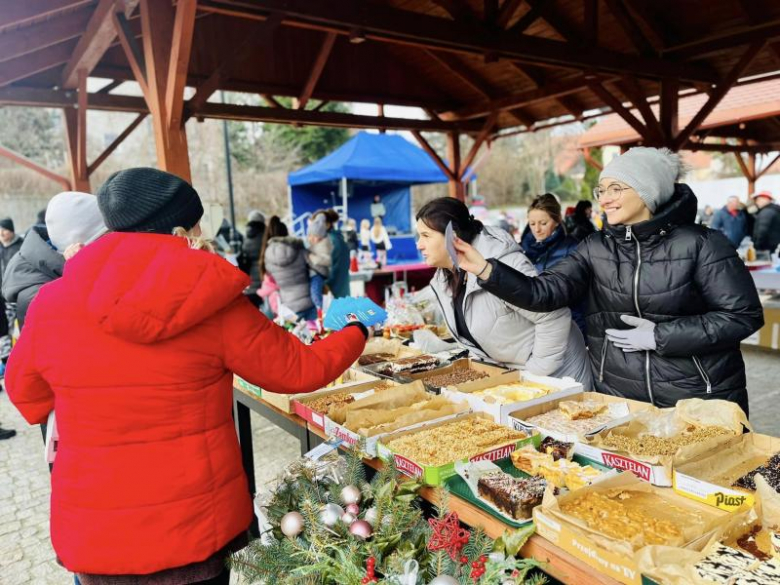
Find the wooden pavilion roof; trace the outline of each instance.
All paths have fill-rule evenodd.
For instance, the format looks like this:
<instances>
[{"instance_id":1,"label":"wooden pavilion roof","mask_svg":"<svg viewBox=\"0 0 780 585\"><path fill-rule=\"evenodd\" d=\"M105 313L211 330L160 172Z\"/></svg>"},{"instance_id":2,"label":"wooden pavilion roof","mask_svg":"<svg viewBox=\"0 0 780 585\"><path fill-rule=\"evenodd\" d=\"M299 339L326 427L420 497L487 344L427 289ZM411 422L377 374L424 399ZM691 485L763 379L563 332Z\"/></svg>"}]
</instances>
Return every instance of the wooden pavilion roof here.
<instances>
[{"instance_id":1,"label":"wooden pavilion roof","mask_svg":"<svg viewBox=\"0 0 780 585\"><path fill-rule=\"evenodd\" d=\"M624 102L661 94L660 80L679 80L680 87L709 92L730 80L780 70L780 3L773 0L709 0L701 2L614 0L202 0L198 1L185 84L197 89L194 99L184 105L185 116L343 124L351 120L313 111L323 100L419 106L428 112L432 120L418 122L416 129L478 131L489 123L491 131L515 127L533 128L560 116L581 117L585 111L614 107L610 95ZM0 104L72 105L73 96L61 88L76 88L76 71L84 66L91 76L119 81L136 79L126 48L118 43L117 25L140 46L143 42L137 0L3 0L0 15ZM269 107L222 106L205 101L218 88L267 95ZM110 95L109 90L89 100L90 108L145 111L143 100ZM292 96L298 101L296 111L280 111L275 96ZM119 26L112 13L120 9Z\"/></svg>"}]
</instances>

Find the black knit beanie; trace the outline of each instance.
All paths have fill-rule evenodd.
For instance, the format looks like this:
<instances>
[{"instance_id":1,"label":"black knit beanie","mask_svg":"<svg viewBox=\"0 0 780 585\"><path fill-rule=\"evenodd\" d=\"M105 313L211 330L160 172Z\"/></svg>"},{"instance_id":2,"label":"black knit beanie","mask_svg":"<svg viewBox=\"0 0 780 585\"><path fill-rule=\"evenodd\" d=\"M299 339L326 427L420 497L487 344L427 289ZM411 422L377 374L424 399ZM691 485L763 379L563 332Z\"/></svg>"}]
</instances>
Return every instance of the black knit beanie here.
<instances>
[{"instance_id":1,"label":"black knit beanie","mask_svg":"<svg viewBox=\"0 0 780 585\"><path fill-rule=\"evenodd\" d=\"M134 168L113 173L100 188L97 194L98 205L107 226L111 231L171 234L174 228L179 227L189 230L198 223L204 212L203 206L197 193L191 185L175 175L152 168Z\"/></svg>"},{"instance_id":2,"label":"black knit beanie","mask_svg":"<svg viewBox=\"0 0 780 585\"><path fill-rule=\"evenodd\" d=\"M4 219L0 219L0 228L15 232L13 219L9 218L2 218Z\"/></svg>"}]
</instances>

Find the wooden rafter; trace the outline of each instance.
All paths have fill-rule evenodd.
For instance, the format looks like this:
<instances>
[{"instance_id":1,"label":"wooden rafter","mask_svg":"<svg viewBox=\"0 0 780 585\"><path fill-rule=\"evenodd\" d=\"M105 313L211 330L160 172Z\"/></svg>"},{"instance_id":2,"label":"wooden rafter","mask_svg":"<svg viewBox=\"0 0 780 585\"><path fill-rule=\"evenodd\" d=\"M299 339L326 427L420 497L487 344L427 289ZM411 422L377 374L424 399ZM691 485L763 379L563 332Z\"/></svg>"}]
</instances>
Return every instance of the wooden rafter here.
<instances>
[{"instance_id":1,"label":"wooden rafter","mask_svg":"<svg viewBox=\"0 0 780 585\"><path fill-rule=\"evenodd\" d=\"M736 32L731 31L714 35L704 39L699 39L689 42L671 46L662 51L662 55L679 60L690 59L704 56L719 52L732 50L737 47L754 43L757 39L768 41L780 38L780 20L770 20L756 25L744 28Z\"/></svg>"},{"instance_id":2,"label":"wooden rafter","mask_svg":"<svg viewBox=\"0 0 780 585\"><path fill-rule=\"evenodd\" d=\"M454 172L447 165L436 152L430 144L422 135L419 131L415 130L411 132L420 145L451 181L457 180Z\"/></svg>"},{"instance_id":3,"label":"wooden rafter","mask_svg":"<svg viewBox=\"0 0 780 585\"><path fill-rule=\"evenodd\" d=\"M599 0L584 0L584 29L585 37L590 44L597 44L598 40L599 12Z\"/></svg>"},{"instance_id":4,"label":"wooden rafter","mask_svg":"<svg viewBox=\"0 0 780 585\"><path fill-rule=\"evenodd\" d=\"M432 0L434 3L444 10L455 20L467 20L473 17L473 13L470 7L465 0Z\"/></svg>"},{"instance_id":5,"label":"wooden rafter","mask_svg":"<svg viewBox=\"0 0 780 585\"><path fill-rule=\"evenodd\" d=\"M319 104L310 110L316 112L321 110L329 103L331 103L327 100L321 100Z\"/></svg>"},{"instance_id":6,"label":"wooden rafter","mask_svg":"<svg viewBox=\"0 0 780 585\"><path fill-rule=\"evenodd\" d=\"M455 197L463 201L465 200L465 189L463 183L459 180L462 174L461 170L462 168L461 163L459 134L456 132L449 132L446 137L447 141L447 155L451 171L452 170L455 180L451 179L448 183L449 193L451 197Z\"/></svg>"},{"instance_id":7,"label":"wooden rafter","mask_svg":"<svg viewBox=\"0 0 780 585\"><path fill-rule=\"evenodd\" d=\"M663 22L653 10L655 3L646 2L646 0L624 0L624 4L633 15L635 20L644 25L644 29L649 33L649 40L653 46L661 48L661 49L667 45L667 39L675 34L674 27L673 18Z\"/></svg>"},{"instance_id":8,"label":"wooden rafter","mask_svg":"<svg viewBox=\"0 0 780 585\"><path fill-rule=\"evenodd\" d=\"M124 80L113 80L97 91L97 93L105 93L105 94L109 93L124 83Z\"/></svg>"},{"instance_id":9,"label":"wooden rafter","mask_svg":"<svg viewBox=\"0 0 780 585\"><path fill-rule=\"evenodd\" d=\"M324 37L322 43L300 95L298 99L298 104L296 109L305 109L308 102L311 97L328 60L336 39L336 34L332 32L327 32Z\"/></svg>"},{"instance_id":10,"label":"wooden rafter","mask_svg":"<svg viewBox=\"0 0 780 585\"><path fill-rule=\"evenodd\" d=\"M541 15L537 6L533 6L524 14L511 26L507 30L517 34L522 33L541 17Z\"/></svg>"},{"instance_id":11,"label":"wooden rafter","mask_svg":"<svg viewBox=\"0 0 780 585\"><path fill-rule=\"evenodd\" d=\"M261 97L266 103L269 107L282 108L286 107L282 103L277 100L272 96L268 94L262 94Z\"/></svg>"},{"instance_id":12,"label":"wooden rafter","mask_svg":"<svg viewBox=\"0 0 780 585\"><path fill-rule=\"evenodd\" d=\"M511 21L523 1L524 0L505 0L501 7L495 22L496 26L501 29L505 29Z\"/></svg>"},{"instance_id":13,"label":"wooden rafter","mask_svg":"<svg viewBox=\"0 0 780 585\"><path fill-rule=\"evenodd\" d=\"M642 29L638 26L633 17L629 12L622 0L604 0L613 16L627 37L639 54L649 56L656 54L656 49L646 37Z\"/></svg>"},{"instance_id":14,"label":"wooden rafter","mask_svg":"<svg viewBox=\"0 0 780 585\"><path fill-rule=\"evenodd\" d=\"M0 146L0 156L8 159L36 172L41 175L61 185L64 189L68 190L72 188L70 182L67 178L57 174L44 167L24 156L10 149Z\"/></svg>"},{"instance_id":15,"label":"wooden rafter","mask_svg":"<svg viewBox=\"0 0 780 585\"><path fill-rule=\"evenodd\" d=\"M497 114L492 114L486 121L482 129L475 139L471 149L462 163L459 170L460 172L458 178L462 181L468 169L474 160L481 146L489 137L492 133L497 119Z\"/></svg>"},{"instance_id":16,"label":"wooden rafter","mask_svg":"<svg viewBox=\"0 0 780 585\"><path fill-rule=\"evenodd\" d=\"M87 123L88 101L87 83L88 73L87 69L79 69L77 73L77 85L78 93L77 102L78 106L77 113L77 149L76 172L78 176L78 181L88 183L87 144Z\"/></svg>"},{"instance_id":17,"label":"wooden rafter","mask_svg":"<svg viewBox=\"0 0 780 585\"><path fill-rule=\"evenodd\" d=\"M12 0L3 3L3 7L0 11L0 31L9 27L22 25L34 19L39 19L43 17L51 17L65 9L70 9L89 4L93 1L91 0L26 0L24 1Z\"/></svg>"},{"instance_id":18,"label":"wooden rafter","mask_svg":"<svg viewBox=\"0 0 780 585\"><path fill-rule=\"evenodd\" d=\"M745 0L738 0L738 3L745 14L746 14L751 25L757 25L761 23L765 20L766 16L765 12L760 5L753 1ZM768 45L775 59L776 63L780 64L780 43L775 42Z\"/></svg>"},{"instance_id":19,"label":"wooden rafter","mask_svg":"<svg viewBox=\"0 0 780 585\"><path fill-rule=\"evenodd\" d=\"M84 7L67 14L20 29L0 34L0 62L5 62L11 59L32 53L56 44L79 37L84 31L90 18L92 11L90 7Z\"/></svg>"},{"instance_id":20,"label":"wooden rafter","mask_svg":"<svg viewBox=\"0 0 780 585\"><path fill-rule=\"evenodd\" d=\"M87 171L88 175L91 175L122 143L135 129L147 117L147 113L142 113L137 116L119 136L88 166Z\"/></svg>"},{"instance_id":21,"label":"wooden rafter","mask_svg":"<svg viewBox=\"0 0 780 585\"><path fill-rule=\"evenodd\" d=\"M740 76L763 48L765 45L765 41L760 41L751 45L743 54L738 62L718 86L716 90L712 93L707 101L688 124L675 139L675 150L679 149L687 142L691 135L701 124L720 102L727 93L737 81Z\"/></svg>"},{"instance_id":22,"label":"wooden rafter","mask_svg":"<svg viewBox=\"0 0 780 585\"><path fill-rule=\"evenodd\" d=\"M778 154L771 159L769 163L765 164L761 171L757 172L756 177L757 179L761 177L768 172L773 165L780 160L780 154Z\"/></svg>"},{"instance_id":23,"label":"wooden rafter","mask_svg":"<svg viewBox=\"0 0 780 585\"><path fill-rule=\"evenodd\" d=\"M483 0L483 21L489 25L494 26L497 18L499 14L499 0Z\"/></svg>"},{"instance_id":24,"label":"wooden rafter","mask_svg":"<svg viewBox=\"0 0 780 585\"><path fill-rule=\"evenodd\" d=\"M88 24L63 72L62 83L64 88L76 88L78 83L78 71L85 70L89 75L114 41L116 34L112 17L116 9L116 0L100 0ZM139 0L125 0L123 13L125 17L129 17L137 5Z\"/></svg>"},{"instance_id":25,"label":"wooden rafter","mask_svg":"<svg viewBox=\"0 0 780 585\"><path fill-rule=\"evenodd\" d=\"M479 74L468 68L457 56L450 53L430 51L424 51L432 60L462 81L474 91L480 94L485 98L489 99L494 98L496 94L495 90L491 90L490 83Z\"/></svg>"},{"instance_id":26,"label":"wooden rafter","mask_svg":"<svg viewBox=\"0 0 780 585\"><path fill-rule=\"evenodd\" d=\"M679 84L676 80L670 79L666 79L661 82L660 119L661 129L667 145L672 146L675 138L679 131Z\"/></svg>"},{"instance_id":27,"label":"wooden rafter","mask_svg":"<svg viewBox=\"0 0 780 585\"><path fill-rule=\"evenodd\" d=\"M650 134L654 137L657 144L661 144L665 143L663 131L659 122L651 108L641 87L636 79L631 76L625 76L620 83L620 87L623 92L629 99L635 108L639 111Z\"/></svg>"},{"instance_id":28,"label":"wooden rafter","mask_svg":"<svg viewBox=\"0 0 780 585\"><path fill-rule=\"evenodd\" d=\"M184 89L186 84L192 46L197 4L197 0L178 0L173 28L168 76L165 91L165 108L166 118L165 123L170 127L180 126L183 122Z\"/></svg>"},{"instance_id":29,"label":"wooden rafter","mask_svg":"<svg viewBox=\"0 0 780 585\"><path fill-rule=\"evenodd\" d=\"M674 77L689 81L716 82L718 77L702 65L638 56L632 56L574 42L570 43L500 31L495 34L475 38L473 24L449 20L358 0L343 0L337 3L324 3L319 0L256 0L251 7L237 4L234 12L263 18L269 11L283 14L285 25L331 31L348 36L352 30L359 29L367 40L405 44L425 48L434 48L483 56L493 52L497 57L577 69L591 69L595 71L632 72L649 78ZM200 8L206 12L210 9L207 4Z\"/></svg>"},{"instance_id":30,"label":"wooden rafter","mask_svg":"<svg viewBox=\"0 0 780 585\"><path fill-rule=\"evenodd\" d=\"M47 47L39 51L12 59L3 63L0 69L0 88L39 73L67 63L77 43L76 38L61 43Z\"/></svg>"},{"instance_id":31,"label":"wooden rafter","mask_svg":"<svg viewBox=\"0 0 780 585\"><path fill-rule=\"evenodd\" d=\"M116 12L113 15L113 20L116 32L125 56L129 64L135 80L140 85L143 95L148 97L149 91L146 71L145 60L141 48L138 44L126 18L123 14Z\"/></svg>"},{"instance_id":32,"label":"wooden rafter","mask_svg":"<svg viewBox=\"0 0 780 585\"><path fill-rule=\"evenodd\" d=\"M492 152L492 146L493 140L492 137L487 139L485 143L486 147L482 154L477 158L475 162L465 169L464 174L461 180L462 183L468 183L473 176L489 157Z\"/></svg>"},{"instance_id":33,"label":"wooden rafter","mask_svg":"<svg viewBox=\"0 0 780 585\"><path fill-rule=\"evenodd\" d=\"M646 126L641 122L623 105L619 99L615 97L612 93L601 84L597 82L590 82L589 87L602 101L611 107L613 111L617 114L646 140L651 140L651 134Z\"/></svg>"},{"instance_id":34,"label":"wooden rafter","mask_svg":"<svg viewBox=\"0 0 780 585\"><path fill-rule=\"evenodd\" d=\"M528 4L539 11L540 16L563 38L568 41L574 41L583 37L577 26L561 13L557 13L552 3L544 0L527 0Z\"/></svg>"}]
</instances>

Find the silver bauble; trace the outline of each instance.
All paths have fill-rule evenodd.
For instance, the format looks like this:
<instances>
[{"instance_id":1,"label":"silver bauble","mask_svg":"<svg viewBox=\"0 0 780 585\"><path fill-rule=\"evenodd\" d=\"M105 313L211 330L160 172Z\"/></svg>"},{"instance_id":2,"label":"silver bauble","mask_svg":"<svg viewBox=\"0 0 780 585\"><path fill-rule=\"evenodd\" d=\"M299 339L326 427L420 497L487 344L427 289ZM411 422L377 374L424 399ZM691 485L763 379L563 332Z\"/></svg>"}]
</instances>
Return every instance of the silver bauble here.
<instances>
[{"instance_id":1,"label":"silver bauble","mask_svg":"<svg viewBox=\"0 0 780 585\"><path fill-rule=\"evenodd\" d=\"M304 517L298 512L293 511L284 515L281 520L280 527L283 534L288 537L293 538L300 534L303 530L304 526Z\"/></svg>"},{"instance_id":2,"label":"silver bauble","mask_svg":"<svg viewBox=\"0 0 780 585\"><path fill-rule=\"evenodd\" d=\"M374 507L367 509L364 515L364 519L373 526L375 526L378 519L378 510Z\"/></svg>"},{"instance_id":3,"label":"silver bauble","mask_svg":"<svg viewBox=\"0 0 780 585\"><path fill-rule=\"evenodd\" d=\"M355 536L364 540L370 537L373 533L373 529L369 523L364 520L356 520L351 524L349 528L349 532Z\"/></svg>"},{"instance_id":4,"label":"silver bauble","mask_svg":"<svg viewBox=\"0 0 780 585\"><path fill-rule=\"evenodd\" d=\"M430 582L429 585L459 585L459 581L453 577L448 575L439 575Z\"/></svg>"},{"instance_id":5,"label":"silver bauble","mask_svg":"<svg viewBox=\"0 0 780 585\"><path fill-rule=\"evenodd\" d=\"M340 496L343 503L347 505L352 504L359 504L361 497L361 492L359 488L354 486L347 486L342 489Z\"/></svg>"},{"instance_id":6,"label":"silver bauble","mask_svg":"<svg viewBox=\"0 0 780 585\"><path fill-rule=\"evenodd\" d=\"M345 512L341 517L341 521L345 524L349 526L350 525L356 520L356 516L348 512Z\"/></svg>"},{"instance_id":7,"label":"silver bauble","mask_svg":"<svg viewBox=\"0 0 780 585\"><path fill-rule=\"evenodd\" d=\"M333 503L329 503L322 508L319 514L319 519L322 524L328 527L333 527L339 520L345 511L338 505Z\"/></svg>"}]
</instances>

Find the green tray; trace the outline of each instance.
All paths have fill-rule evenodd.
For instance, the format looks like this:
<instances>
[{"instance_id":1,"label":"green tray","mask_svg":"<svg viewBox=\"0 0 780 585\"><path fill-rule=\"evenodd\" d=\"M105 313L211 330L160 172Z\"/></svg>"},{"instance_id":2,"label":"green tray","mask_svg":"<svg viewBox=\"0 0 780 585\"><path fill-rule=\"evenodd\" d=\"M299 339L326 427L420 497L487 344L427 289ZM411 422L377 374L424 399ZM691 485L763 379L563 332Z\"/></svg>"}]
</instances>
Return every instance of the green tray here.
<instances>
[{"instance_id":1,"label":"green tray","mask_svg":"<svg viewBox=\"0 0 780 585\"><path fill-rule=\"evenodd\" d=\"M469 502L494 517L500 520L509 526L516 528L522 527L533 520L516 521L510 520L499 513L481 500L475 497L465 481L457 473L445 481L445 485L450 492ZM516 468L509 457L494 462L501 470L514 477L521 478L527 478L531 476ZM611 471L612 469L605 466L594 462L586 458L575 455L572 460L583 465L589 465L603 472Z\"/></svg>"}]
</instances>

